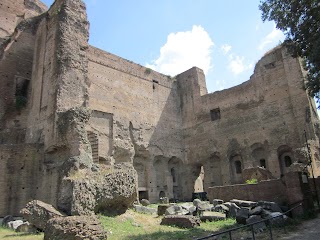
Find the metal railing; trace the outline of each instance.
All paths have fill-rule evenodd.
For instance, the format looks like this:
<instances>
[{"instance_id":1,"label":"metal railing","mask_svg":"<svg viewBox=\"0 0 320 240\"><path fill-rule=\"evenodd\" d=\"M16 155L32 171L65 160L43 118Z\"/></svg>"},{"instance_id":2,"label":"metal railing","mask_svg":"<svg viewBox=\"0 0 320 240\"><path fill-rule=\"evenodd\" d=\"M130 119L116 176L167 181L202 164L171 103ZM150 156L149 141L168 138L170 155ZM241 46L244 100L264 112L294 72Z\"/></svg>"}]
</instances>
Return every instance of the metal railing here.
<instances>
[{"instance_id":1,"label":"metal railing","mask_svg":"<svg viewBox=\"0 0 320 240\"><path fill-rule=\"evenodd\" d=\"M229 239L232 240L232 232L242 229L246 228L250 228L251 229L252 239L255 240L255 233L254 228L253 226L257 224L267 222L268 227L269 231L270 239L273 240L272 227L272 223L271 225L270 220L277 218L279 218L283 216L297 208L303 205L302 204L301 202L300 204L277 216L268 218L266 219L242 226L234 228L219 232L211 234L205 237L195 239L198 240L210 239L221 235L229 234Z\"/></svg>"}]
</instances>

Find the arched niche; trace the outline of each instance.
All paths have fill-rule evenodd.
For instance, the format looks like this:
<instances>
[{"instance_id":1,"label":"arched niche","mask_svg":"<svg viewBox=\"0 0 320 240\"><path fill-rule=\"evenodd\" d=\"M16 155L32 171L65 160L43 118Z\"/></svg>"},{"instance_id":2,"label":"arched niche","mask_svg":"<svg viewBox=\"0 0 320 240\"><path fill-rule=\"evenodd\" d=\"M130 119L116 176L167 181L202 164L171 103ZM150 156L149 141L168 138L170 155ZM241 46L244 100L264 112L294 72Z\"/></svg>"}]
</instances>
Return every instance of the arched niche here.
<instances>
[{"instance_id":1,"label":"arched niche","mask_svg":"<svg viewBox=\"0 0 320 240\"><path fill-rule=\"evenodd\" d=\"M182 162L179 158L173 157L168 161L168 172L169 172L172 185L173 197L175 199L181 199L182 189L183 188L181 182L181 175L183 172L181 168L183 167Z\"/></svg>"},{"instance_id":2,"label":"arched niche","mask_svg":"<svg viewBox=\"0 0 320 240\"><path fill-rule=\"evenodd\" d=\"M290 167L294 161L294 155L292 149L287 145L281 145L277 150L279 163L280 169L281 176L282 175L288 172Z\"/></svg>"},{"instance_id":3,"label":"arched niche","mask_svg":"<svg viewBox=\"0 0 320 240\"><path fill-rule=\"evenodd\" d=\"M203 164L204 178L203 183L204 191L207 192L209 187L214 186L218 186L222 185L221 163L221 159L219 155L220 154L212 154Z\"/></svg>"},{"instance_id":4,"label":"arched niche","mask_svg":"<svg viewBox=\"0 0 320 240\"><path fill-rule=\"evenodd\" d=\"M166 158L162 156L156 156L154 159L154 164L153 164L155 172L156 180L156 185L158 189L160 189L167 188L166 173L166 169L168 158Z\"/></svg>"},{"instance_id":5,"label":"arched niche","mask_svg":"<svg viewBox=\"0 0 320 240\"><path fill-rule=\"evenodd\" d=\"M254 161L253 164L254 167L262 167L268 169L268 156L267 152L264 148L264 147L261 146L254 149L251 154L253 158Z\"/></svg>"},{"instance_id":6,"label":"arched niche","mask_svg":"<svg viewBox=\"0 0 320 240\"><path fill-rule=\"evenodd\" d=\"M133 164L136 171L137 171L138 175L138 185L139 191L143 189L146 189L147 187L147 180L146 167L143 163L135 162Z\"/></svg>"},{"instance_id":7,"label":"arched niche","mask_svg":"<svg viewBox=\"0 0 320 240\"><path fill-rule=\"evenodd\" d=\"M241 183L243 182L242 175L242 171L244 167L243 164L242 156L239 154L235 154L230 157L230 165L231 179L231 183L236 184Z\"/></svg>"}]
</instances>

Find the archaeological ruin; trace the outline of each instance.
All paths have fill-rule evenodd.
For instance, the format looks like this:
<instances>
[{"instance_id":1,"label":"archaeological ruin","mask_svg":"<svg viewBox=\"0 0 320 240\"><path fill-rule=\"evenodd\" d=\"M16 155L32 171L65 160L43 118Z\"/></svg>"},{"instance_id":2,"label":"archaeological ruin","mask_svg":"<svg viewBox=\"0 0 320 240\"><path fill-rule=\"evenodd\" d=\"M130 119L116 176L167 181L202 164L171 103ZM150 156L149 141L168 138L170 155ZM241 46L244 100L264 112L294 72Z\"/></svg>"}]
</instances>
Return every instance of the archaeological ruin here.
<instances>
[{"instance_id":1,"label":"archaeological ruin","mask_svg":"<svg viewBox=\"0 0 320 240\"><path fill-rule=\"evenodd\" d=\"M263 168L271 178L279 178L297 164L306 166L309 160L307 155L306 140L311 150L311 159L315 176L320 176L319 135L319 122L314 100L308 96L304 87L305 72L299 59L291 57L284 47L279 46L264 55L257 63L250 79L238 86L212 93L207 92L205 77L201 69L194 67L174 77L167 76L97 48L88 44L89 30L85 5L81 0L56 0L49 9L38 0L2 0L0 4L0 206L0 217L10 214L17 215L27 202L37 198L71 214L88 211L80 207L82 199L76 194L79 189L88 189L87 200L103 193L95 186L129 195L117 200L117 206L123 202L131 203L138 194L139 198L155 202L161 197L183 200L190 200L194 191L205 192L209 187L243 183L246 179L244 172L252 168ZM105 202L97 198L89 211L101 210ZM101 183L99 175L111 172L115 175ZM113 186L113 179L117 179L118 185ZM81 178L83 182L71 184ZM137 172L138 180L133 176Z\"/></svg>"}]
</instances>

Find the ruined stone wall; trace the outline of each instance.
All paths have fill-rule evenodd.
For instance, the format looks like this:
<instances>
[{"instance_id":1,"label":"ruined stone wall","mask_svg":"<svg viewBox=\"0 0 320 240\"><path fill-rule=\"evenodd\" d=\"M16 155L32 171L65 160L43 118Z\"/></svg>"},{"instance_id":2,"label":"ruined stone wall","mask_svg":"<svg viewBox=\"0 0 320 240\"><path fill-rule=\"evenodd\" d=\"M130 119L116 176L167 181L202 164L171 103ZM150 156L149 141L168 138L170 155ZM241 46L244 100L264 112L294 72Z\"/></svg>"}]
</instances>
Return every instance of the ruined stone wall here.
<instances>
[{"instance_id":1,"label":"ruined stone wall","mask_svg":"<svg viewBox=\"0 0 320 240\"><path fill-rule=\"evenodd\" d=\"M210 201L214 199L221 199L225 201L229 201L233 199L240 199L254 201L260 201L262 200L275 202L282 205L285 203L288 203L288 198L286 192L287 191L286 186L282 180L278 179L263 181L256 184L241 184L221 186L209 187L207 196Z\"/></svg>"},{"instance_id":2,"label":"ruined stone wall","mask_svg":"<svg viewBox=\"0 0 320 240\"><path fill-rule=\"evenodd\" d=\"M86 108L88 99L88 81L87 74L88 63L86 53L88 46L88 23L86 17L85 6L82 1L57 0L46 14L25 20L20 23L9 40L2 45L0 66L1 78L1 90L3 94L0 99L1 117L1 129L0 134L1 144L1 167L7 174L0 174L0 181L8 183L0 187L0 200L3 206L11 206L9 209L1 209L0 216L6 215L9 210L11 214L18 214L21 206L33 198L43 200L56 206L58 196L61 191L60 184L64 177L72 171L82 168L91 168L93 163L91 150L85 129L86 124L90 116L90 110ZM19 97L23 97L23 104L17 105ZM28 166L19 170L19 166ZM17 190L11 193L11 189Z\"/></svg>"},{"instance_id":3,"label":"ruined stone wall","mask_svg":"<svg viewBox=\"0 0 320 240\"><path fill-rule=\"evenodd\" d=\"M44 156L41 144L0 144L0 157L1 161L0 174L0 217L3 217L10 214L10 215L19 216L19 211L24 207L26 203L34 199L40 199L43 201L56 205L56 198L58 190L57 179L59 174L55 169L46 167Z\"/></svg>"},{"instance_id":4,"label":"ruined stone wall","mask_svg":"<svg viewBox=\"0 0 320 240\"><path fill-rule=\"evenodd\" d=\"M29 18L39 15L47 10L47 6L41 2L37 0L1 0L0 5L0 24L1 22L0 31L0 45L8 39L12 35L14 31L16 26L22 21Z\"/></svg>"},{"instance_id":5,"label":"ruined stone wall","mask_svg":"<svg viewBox=\"0 0 320 240\"><path fill-rule=\"evenodd\" d=\"M310 99L303 88L303 72L298 61L287 54L285 48L277 48L264 56L256 65L254 73L248 81L238 86L225 90L200 96L199 86L185 79L197 79L192 75L193 69L182 75L178 75L178 83L188 85L181 88L182 110L187 118L182 118L184 129L184 139L186 146L188 163L197 166L203 166L205 172L204 183L205 191L210 186L244 182L241 173L244 168L264 165L276 178L287 171L286 163L297 161L305 162L307 160L298 152L305 142L304 129L306 129L308 138L313 145L318 145L316 110Z\"/></svg>"},{"instance_id":6,"label":"ruined stone wall","mask_svg":"<svg viewBox=\"0 0 320 240\"><path fill-rule=\"evenodd\" d=\"M171 172L172 164L182 164L184 154L181 142L180 126L181 121L176 81L168 76L161 74L91 46L89 52L89 77L90 81L89 108L94 111L86 130L97 137L97 142L94 146L99 155L98 159L109 163L132 162L139 174L139 190L141 195L154 201L158 200L161 191L167 196L173 197L173 183ZM180 169L176 169L178 175Z\"/></svg>"},{"instance_id":7,"label":"ruined stone wall","mask_svg":"<svg viewBox=\"0 0 320 240\"><path fill-rule=\"evenodd\" d=\"M61 188L60 183L72 172L82 169L99 171L101 164L109 165L126 162L132 163L138 173L139 197L149 199L152 203L165 196L181 200L190 200L196 179L202 179L205 192L209 187L242 182L242 169L259 166L266 167L276 178L288 171L288 165L298 161L303 163L307 161L303 154L305 141L304 129L311 147L315 176L320 175L319 138L319 126L313 101L307 95L303 87L304 72L298 60L289 56L283 48L279 47L266 54L257 64L250 80L238 86L208 95L203 71L195 67L172 78L88 45L88 25L84 3L80 0L57 0L47 13L31 19L32 14L42 13L44 8L37 0L11 1L3 0L0 7L0 22L4 22L0 38L0 147L1 160L0 177L0 206L10 206L0 208L0 216L10 213L17 213L22 204L34 197L59 206L58 196L67 204L71 192ZM18 27L12 30L18 22Z\"/></svg>"}]
</instances>

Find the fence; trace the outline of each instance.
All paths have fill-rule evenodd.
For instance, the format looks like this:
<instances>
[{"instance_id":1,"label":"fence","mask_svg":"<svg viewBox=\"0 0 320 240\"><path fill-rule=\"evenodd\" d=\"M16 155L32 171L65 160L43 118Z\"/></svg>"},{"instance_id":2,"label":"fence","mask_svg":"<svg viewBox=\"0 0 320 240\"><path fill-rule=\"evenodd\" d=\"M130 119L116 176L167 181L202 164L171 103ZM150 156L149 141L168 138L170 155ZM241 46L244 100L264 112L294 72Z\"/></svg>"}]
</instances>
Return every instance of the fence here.
<instances>
[{"instance_id":1,"label":"fence","mask_svg":"<svg viewBox=\"0 0 320 240\"><path fill-rule=\"evenodd\" d=\"M269 231L270 239L273 240L272 228L272 224L269 221L275 218L279 218L287 214L297 208L302 206L302 203L301 203L296 206L285 212L280 215L259 221L253 223L238 227L223 231L206 236L207 237L197 238L196 240L212 239L216 239L215 237L222 235L228 234L229 235L229 239L232 240L232 232L238 231L238 230L246 228L250 228L251 229L252 239L255 240L255 233L254 228L253 226L260 223L266 222L268 226Z\"/></svg>"}]
</instances>

